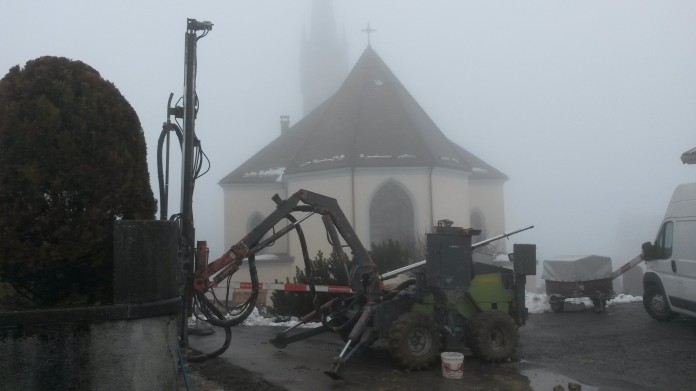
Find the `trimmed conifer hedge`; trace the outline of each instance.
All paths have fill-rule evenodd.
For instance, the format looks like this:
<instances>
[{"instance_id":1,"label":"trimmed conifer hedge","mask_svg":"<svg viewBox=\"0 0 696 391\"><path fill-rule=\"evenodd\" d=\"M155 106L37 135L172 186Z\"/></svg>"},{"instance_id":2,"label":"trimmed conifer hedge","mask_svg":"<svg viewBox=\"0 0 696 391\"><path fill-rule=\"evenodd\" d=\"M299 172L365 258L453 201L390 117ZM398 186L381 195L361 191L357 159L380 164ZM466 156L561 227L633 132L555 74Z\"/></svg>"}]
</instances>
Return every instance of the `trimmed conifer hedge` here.
<instances>
[{"instance_id":1,"label":"trimmed conifer hedge","mask_svg":"<svg viewBox=\"0 0 696 391\"><path fill-rule=\"evenodd\" d=\"M135 111L112 83L103 79L97 71L85 63L61 57L46 56L27 62L24 68L14 66L0 82L0 281L11 284L15 290L41 306L55 305L110 302L113 261L113 222L118 219L154 219L156 204L150 185L146 159L146 144L139 119Z\"/></svg>"}]
</instances>

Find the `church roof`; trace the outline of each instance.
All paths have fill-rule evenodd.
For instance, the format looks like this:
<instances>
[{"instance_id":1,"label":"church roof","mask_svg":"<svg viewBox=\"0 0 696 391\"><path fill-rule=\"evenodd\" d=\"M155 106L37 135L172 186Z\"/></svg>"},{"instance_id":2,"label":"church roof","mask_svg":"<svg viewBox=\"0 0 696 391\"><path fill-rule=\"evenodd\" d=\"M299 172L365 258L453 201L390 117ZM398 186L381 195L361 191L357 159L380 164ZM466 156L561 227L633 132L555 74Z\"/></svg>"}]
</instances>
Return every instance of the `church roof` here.
<instances>
[{"instance_id":1,"label":"church roof","mask_svg":"<svg viewBox=\"0 0 696 391\"><path fill-rule=\"evenodd\" d=\"M280 181L283 174L303 173L350 167L439 167L470 172L473 178L485 178L508 179L505 175L447 138L414 99L373 49L368 46L338 91L318 107L221 180L219 184L238 183L263 183Z\"/></svg>"}]
</instances>

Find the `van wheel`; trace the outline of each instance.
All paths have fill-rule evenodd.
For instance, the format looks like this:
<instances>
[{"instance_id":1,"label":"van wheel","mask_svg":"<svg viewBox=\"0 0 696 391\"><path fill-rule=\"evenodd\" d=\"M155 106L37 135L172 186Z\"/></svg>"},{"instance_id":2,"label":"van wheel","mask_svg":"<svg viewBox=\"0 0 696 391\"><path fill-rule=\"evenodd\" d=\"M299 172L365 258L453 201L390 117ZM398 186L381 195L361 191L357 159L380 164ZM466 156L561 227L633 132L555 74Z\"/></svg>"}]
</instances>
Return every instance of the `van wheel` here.
<instances>
[{"instance_id":1,"label":"van wheel","mask_svg":"<svg viewBox=\"0 0 696 391\"><path fill-rule=\"evenodd\" d=\"M645 288L643 299L643 304L648 314L655 319L661 321L668 321L675 318L679 315L671 311L666 295L661 289L652 285Z\"/></svg>"}]
</instances>

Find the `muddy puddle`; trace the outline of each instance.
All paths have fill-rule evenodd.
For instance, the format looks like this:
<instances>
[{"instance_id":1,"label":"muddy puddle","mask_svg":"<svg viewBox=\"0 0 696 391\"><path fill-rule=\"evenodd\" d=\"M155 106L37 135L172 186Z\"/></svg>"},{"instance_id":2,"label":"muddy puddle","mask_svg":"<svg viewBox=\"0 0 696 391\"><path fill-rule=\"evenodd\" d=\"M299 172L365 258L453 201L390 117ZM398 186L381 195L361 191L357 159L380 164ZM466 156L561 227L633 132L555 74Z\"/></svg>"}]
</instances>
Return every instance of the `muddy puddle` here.
<instances>
[{"instance_id":1,"label":"muddy puddle","mask_svg":"<svg viewBox=\"0 0 696 391\"><path fill-rule=\"evenodd\" d=\"M531 389L536 391L545 390L552 390L559 385L565 390L599 391L598 387L585 384L564 375L550 371L535 364L523 361L518 364L519 373L529 379L529 385ZM571 385L580 385L580 388L573 389Z\"/></svg>"}]
</instances>

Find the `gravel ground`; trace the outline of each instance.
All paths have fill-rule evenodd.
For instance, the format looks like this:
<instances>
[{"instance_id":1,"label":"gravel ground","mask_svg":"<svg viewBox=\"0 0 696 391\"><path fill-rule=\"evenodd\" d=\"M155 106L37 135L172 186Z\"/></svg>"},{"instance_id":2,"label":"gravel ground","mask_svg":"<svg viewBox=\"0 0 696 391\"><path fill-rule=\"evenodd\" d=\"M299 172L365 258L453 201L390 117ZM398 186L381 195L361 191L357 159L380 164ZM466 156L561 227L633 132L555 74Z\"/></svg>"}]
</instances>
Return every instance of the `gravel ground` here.
<instances>
[{"instance_id":1,"label":"gravel ground","mask_svg":"<svg viewBox=\"0 0 696 391\"><path fill-rule=\"evenodd\" d=\"M696 371L696 318L679 318L671 322L659 322L649 317L640 302L609 306L605 312L597 313L589 309L559 313L547 313L531 315L528 324L520 329L520 345L518 349L520 359L538 364L545 368L577 379L586 384L597 386L601 390L695 390L694 375Z\"/></svg>"}]
</instances>

